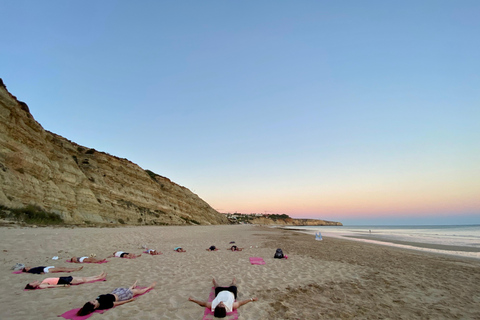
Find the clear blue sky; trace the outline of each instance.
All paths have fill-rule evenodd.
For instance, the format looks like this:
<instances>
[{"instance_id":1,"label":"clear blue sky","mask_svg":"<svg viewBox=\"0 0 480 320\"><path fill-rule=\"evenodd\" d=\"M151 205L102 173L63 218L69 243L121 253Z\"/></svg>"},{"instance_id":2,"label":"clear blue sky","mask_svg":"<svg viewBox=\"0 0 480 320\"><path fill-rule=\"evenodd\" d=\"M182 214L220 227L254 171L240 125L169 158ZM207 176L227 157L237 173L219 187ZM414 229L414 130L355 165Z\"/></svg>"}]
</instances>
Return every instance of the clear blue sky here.
<instances>
[{"instance_id":1,"label":"clear blue sky","mask_svg":"<svg viewBox=\"0 0 480 320\"><path fill-rule=\"evenodd\" d=\"M190 189L220 212L263 212L340 221L346 224L380 223L480 223L480 1L87 1L32 1L0 1L2 39L0 47L0 74L11 93L27 103L35 119L46 129L87 147L128 159Z\"/></svg>"}]
</instances>

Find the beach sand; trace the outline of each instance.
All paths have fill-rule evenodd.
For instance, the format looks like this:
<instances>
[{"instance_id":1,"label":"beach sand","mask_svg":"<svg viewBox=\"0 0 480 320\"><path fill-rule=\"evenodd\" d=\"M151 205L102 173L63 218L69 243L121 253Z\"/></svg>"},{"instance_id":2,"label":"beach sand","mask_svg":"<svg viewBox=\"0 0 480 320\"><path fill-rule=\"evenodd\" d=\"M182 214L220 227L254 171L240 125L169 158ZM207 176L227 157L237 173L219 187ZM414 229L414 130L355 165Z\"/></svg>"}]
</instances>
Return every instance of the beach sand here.
<instances>
[{"instance_id":1,"label":"beach sand","mask_svg":"<svg viewBox=\"0 0 480 320\"><path fill-rule=\"evenodd\" d=\"M427 253L347 240L324 237L324 241L315 241L313 236L286 230L246 225L225 226L88 228L28 228L2 227L0 239L1 269L0 305L1 319L55 319L65 311L81 306L98 295L108 293L117 287L127 287L137 280L139 285L144 286L156 281L157 285L155 289L134 301L107 311L103 314L95 314L89 319L202 319L204 308L188 301L189 296L206 301L211 289L213 276L222 285L227 285L236 276L240 300L258 297L259 301L246 304L239 309L239 319L480 319L480 261ZM27 291L22 290L26 283L53 275L12 274L11 267L18 262L31 266L73 267L83 265L83 270L68 274L54 274L54 276L93 276L104 270L108 272L107 281L62 288ZM142 245L162 251L163 255L155 256L143 255L136 259L109 258L106 264L74 264L64 262L67 258L95 253L98 258L106 257L118 250L140 254ZM272 259L276 248L282 248L288 259ZM266 265L251 265L248 257L263 257ZM230 241L245 249L240 252L229 252ZM221 249L215 252L205 251L212 244ZM172 250L180 245L188 252L178 253ZM51 260L52 256L60 256L58 261Z\"/></svg>"}]
</instances>

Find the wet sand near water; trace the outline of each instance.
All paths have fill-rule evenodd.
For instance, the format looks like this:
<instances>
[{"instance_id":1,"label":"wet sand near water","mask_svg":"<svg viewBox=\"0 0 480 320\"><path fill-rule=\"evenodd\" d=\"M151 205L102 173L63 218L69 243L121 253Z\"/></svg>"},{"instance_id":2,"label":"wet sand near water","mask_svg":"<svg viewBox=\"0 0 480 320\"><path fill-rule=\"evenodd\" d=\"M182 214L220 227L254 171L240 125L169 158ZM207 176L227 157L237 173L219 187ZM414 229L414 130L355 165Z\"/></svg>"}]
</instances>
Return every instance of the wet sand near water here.
<instances>
[{"instance_id":1,"label":"wet sand near water","mask_svg":"<svg viewBox=\"0 0 480 320\"><path fill-rule=\"evenodd\" d=\"M390 243L397 244L406 245L415 247L432 249L441 250L451 251L468 252L480 252L480 248L475 247L459 246L451 245L433 244L416 242L408 241L397 240L384 238L381 236L345 236L345 237L357 239L372 240Z\"/></svg>"}]
</instances>

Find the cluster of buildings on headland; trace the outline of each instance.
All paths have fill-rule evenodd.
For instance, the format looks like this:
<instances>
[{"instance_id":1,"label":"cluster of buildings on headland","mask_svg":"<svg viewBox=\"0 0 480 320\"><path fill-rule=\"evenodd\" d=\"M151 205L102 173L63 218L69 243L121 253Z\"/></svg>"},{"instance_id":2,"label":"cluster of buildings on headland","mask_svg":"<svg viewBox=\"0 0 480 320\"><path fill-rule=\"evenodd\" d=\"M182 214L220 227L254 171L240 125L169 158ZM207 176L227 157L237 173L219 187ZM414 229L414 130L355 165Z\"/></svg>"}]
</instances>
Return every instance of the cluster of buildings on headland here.
<instances>
[{"instance_id":1,"label":"cluster of buildings on headland","mask_svg":"<svg viewBox=\"0 0 480 320\"><path fill-rule=\"evenodd\" d=\"M244 214L235 212L237 213L227 213L225 214L230 223L237 224L250 224L273 225L279 225L316 226L342 226L342 223L338 222L321 220L317 219L294 219L286 214L276 214L258 213Z\"/></svg>"},{"instance_id":2,"label":"cluster of buildings on headland","mask_svg":"<svg viewBox=\"0 0 480 320\"><path fill-rule=\"evenodd\" d=\"M291 219L291 217L285 214L277 214L257 213L253 213L247 214L239 213L235 212L237 213L227 213L225 214L228 220L232 223L252 223L251 221L255 219L262 218L274 220L283 219L281 220L287 219Z\"/></svg>"}]
</instances>

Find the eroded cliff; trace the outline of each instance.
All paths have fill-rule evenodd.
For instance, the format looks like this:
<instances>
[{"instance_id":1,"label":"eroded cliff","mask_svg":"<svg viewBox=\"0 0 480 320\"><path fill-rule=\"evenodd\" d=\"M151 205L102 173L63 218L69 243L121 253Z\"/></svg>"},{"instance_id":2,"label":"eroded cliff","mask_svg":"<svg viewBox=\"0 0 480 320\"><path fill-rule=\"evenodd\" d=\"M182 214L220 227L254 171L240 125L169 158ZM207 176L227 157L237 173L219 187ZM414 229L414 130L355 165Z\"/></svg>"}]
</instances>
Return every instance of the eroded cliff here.
<instances>
[{"instance_id":1,"label":"eroded cliff","mask_svg":"<svg viewBox=\"0 0 480 320\"><path fill-rule=\"evenodd\" d=\"M162 224L219 224L228 223L226 217L218 212L188 189L177 184L162 176L146 171L132 162L79 145L51 132L46 131L31 115L27 105L8 92L0 78L0 204L11 208L29 205L36 205L47 211L57 213L68 223L89 223Z\"/></svg>"}]
</instances>

